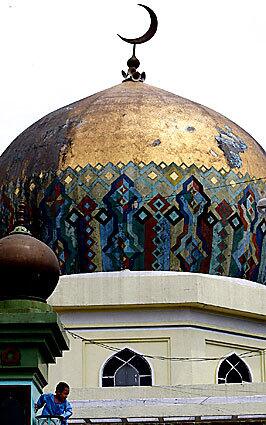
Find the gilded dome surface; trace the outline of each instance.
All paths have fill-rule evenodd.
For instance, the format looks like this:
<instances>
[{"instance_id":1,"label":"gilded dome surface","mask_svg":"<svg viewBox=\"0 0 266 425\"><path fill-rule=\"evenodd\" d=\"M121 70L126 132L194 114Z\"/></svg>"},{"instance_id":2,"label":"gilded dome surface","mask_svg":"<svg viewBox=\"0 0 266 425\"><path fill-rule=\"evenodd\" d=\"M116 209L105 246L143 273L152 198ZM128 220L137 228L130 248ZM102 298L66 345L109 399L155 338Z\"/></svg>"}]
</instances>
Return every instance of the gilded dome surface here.
<instances>
[{"instance_id":1,"label":"gilded dome surface","mask_svg":"<svg viewBox=\"0 0 266 425\"><path fill-rule=\"evenodd\" d=\"M85 166L89 163L93 166L100 164L105 165L109 162L116 164L120 162L126 164L132 161L137 164L142 162L146 164L153 162L159 164L163 161L168 165L172 163L210 167L219 170L223 168L227 171L234 169L242 173L260 177L265 169L265 153L258 143L246 132L230 120L208 108L163 90L145 84L128 81L62 108L46 116L34 124L17 137L1 157L1 180L9 179L13 180L22 176L31 176L42 172L63 170L68 167Z\"/></svg>"},{"instance_id":2,"label":"gilded dome surface","mask_svg":"<svg viewBox=\"0 0 266 425\"><path fill-rule=\"evenodd\" d=\"M145 84L128 81L53 112L34 124L17 137L0 158L1 214L0 232L3 237L13 225L15 206L22 197L26 200L33 233L54 249L58 256L63 273L71 273L118 270L125 268L133 270L166 270L189 271L240 277L265 283L266 267L264 251L266 225L256 208L256 203L263 195L265 188L265 152L253 138L237 125L221 115L205 107L165 91Z\"/></svg>"}]
</instances>

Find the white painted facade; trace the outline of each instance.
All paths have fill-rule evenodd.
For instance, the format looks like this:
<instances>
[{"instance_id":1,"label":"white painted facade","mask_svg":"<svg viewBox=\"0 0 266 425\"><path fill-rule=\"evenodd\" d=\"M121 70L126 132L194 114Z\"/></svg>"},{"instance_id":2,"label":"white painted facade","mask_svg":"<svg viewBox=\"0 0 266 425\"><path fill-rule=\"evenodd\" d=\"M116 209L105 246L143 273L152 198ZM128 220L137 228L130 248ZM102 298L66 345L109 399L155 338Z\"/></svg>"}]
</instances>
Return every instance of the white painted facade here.
<instances>
[{"instance_id":1,"label":"white painted facade","mask_svg":"<svg viewBox=\"0 0 266 425\"><path fill-rule=\"evenodd\" d=\"M124 418L146 418L171 417L172 423L178 410L178 417L201 417L221 414L218 405L223 404L222 411L229 415L251 415L266 414L266 362L265 358L266 342L266 286L245 280L199 274L171 272L133 272L127 271L63 276L49 302L54 306L67 330L78 336L69 335L71 343L70 349L58 363L50 367L49 391L60 379L70 383L75 415L73 419L83 422L106 418L104 422ZM152 387L124 387L102 388L102 371L106 361L118 351L126 348L146 356L152 372ZM218 370L222 360L233 353L237 354L246 364L250 372L252 383L218 385ZM217 393L221 397L226 394L225 398L216 400Z\"/></svg>"}]
</instances>

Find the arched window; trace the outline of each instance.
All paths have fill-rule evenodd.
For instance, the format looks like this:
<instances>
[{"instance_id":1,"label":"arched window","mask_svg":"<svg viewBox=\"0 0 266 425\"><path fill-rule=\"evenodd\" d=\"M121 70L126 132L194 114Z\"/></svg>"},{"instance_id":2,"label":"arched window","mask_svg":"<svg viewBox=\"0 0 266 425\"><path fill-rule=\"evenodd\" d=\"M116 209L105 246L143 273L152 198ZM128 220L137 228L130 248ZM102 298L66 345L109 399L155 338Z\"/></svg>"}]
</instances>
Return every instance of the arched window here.
<instances>
[{"instance_id":1,"label":"arched window","mask_svg":"<svg viewBox=\"0 0 266 425\"><path fill-rule=\"evenodd\" d=\"M248 367L244 361L234 353L229 356L221 362L218 372L218 384L227 383L237 383L250 382L252 381L250 372Z\"/></svg>"},{"instance_id":2,"label":"arched window","mask_svg":"<svg viewBox=\"0 0 266 425\"><path fill-rule=\"evenodd\" d=\"M104 366L102 376L102 387L127 386L152 386L152 378L151 369L148 363L145 358L129 349L126 348L121 351L117 353L108 360Z\"/></svg>"}]
</instances>

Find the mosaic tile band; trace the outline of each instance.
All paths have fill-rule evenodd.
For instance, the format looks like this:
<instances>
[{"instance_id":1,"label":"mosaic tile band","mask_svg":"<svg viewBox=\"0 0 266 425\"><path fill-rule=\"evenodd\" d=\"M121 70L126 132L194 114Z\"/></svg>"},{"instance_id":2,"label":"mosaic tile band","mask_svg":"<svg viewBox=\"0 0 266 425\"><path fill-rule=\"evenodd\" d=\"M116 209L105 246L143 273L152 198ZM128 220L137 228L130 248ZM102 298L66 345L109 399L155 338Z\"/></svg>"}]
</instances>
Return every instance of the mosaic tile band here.
<instances>
[{"instance_id":1,"label":"mosaic tile band","mask_svg":"<svg viewBox=\"0 0 266 425\"><path fill-rule=\"evenodd\" d=\"M131 162L127 164L113 164L68 168L55 176L42 174L29 181L20 181L3 188L1 198L1 216L0 231L2 236L12 229L14 222L14 207L23 197L27 203L27 218L31 224L33 234L49 245L57 254L63 274L121 270L126 268L132 270L170 270L195 272L244 278L266 284L266 222L257 212L256 203L265 189L264 181L252 182L250 176L232 171L209 169L201 167L160 163L136 164Z\"/></svg>"}]
</instances>

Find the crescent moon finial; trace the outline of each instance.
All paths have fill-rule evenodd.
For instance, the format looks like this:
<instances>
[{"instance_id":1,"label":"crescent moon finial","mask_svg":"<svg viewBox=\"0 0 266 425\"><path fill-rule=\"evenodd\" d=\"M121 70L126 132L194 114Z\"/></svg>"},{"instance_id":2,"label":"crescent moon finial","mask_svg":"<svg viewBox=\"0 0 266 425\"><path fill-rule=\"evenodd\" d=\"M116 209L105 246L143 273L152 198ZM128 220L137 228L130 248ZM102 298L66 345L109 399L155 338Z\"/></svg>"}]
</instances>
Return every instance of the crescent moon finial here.
<instances>
[{"instance_id":1,"label":"crescent moon finial","mask_svg":"<svg viewBox=\"0 0 266 425\"><path fill-rule=\"evenodd\" d=\"M148 11L151 20L149 29L141 37L131 39L120 36L122 35L117 34L122 40L130 44L133 44L133 52L132 57L128 60L127 64L129 68L128 69L127 74L125 71L121 71L124 78L124 81L132 80L130 81L139 81L143 82L146 77L145 72L139 73L137 70L140 64L139 60L136 58L135 53L136 45L144 43L148 41L153 37L157 30L158 24L157 16L152 9L147 6L142 4L137 4L144 8Z\"/></svg>"},{"instance_id":2,"label":"crescent moon finial","mask_svg":"<svg viewBox=\"0 0 266 425\"><path fill-rule=\"evenodd\" d=\"M133 44L140 44L144 43L148 41L153 37L157 30L158 24L157 16L156 15L152 9L151 10L148 6L141 4L137 4L140 6L146 9L150 15L151 21L149 29L147 30L145 34L137 38L131 39L120 36L122 35L117 34L122 40L128 43Z\"/></svg>"}]
</instances>

